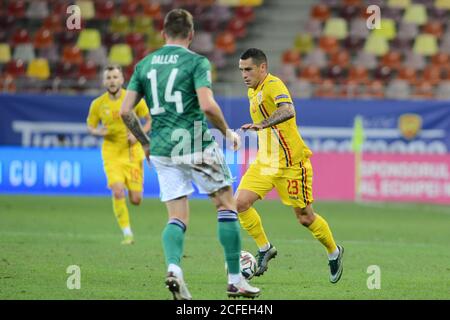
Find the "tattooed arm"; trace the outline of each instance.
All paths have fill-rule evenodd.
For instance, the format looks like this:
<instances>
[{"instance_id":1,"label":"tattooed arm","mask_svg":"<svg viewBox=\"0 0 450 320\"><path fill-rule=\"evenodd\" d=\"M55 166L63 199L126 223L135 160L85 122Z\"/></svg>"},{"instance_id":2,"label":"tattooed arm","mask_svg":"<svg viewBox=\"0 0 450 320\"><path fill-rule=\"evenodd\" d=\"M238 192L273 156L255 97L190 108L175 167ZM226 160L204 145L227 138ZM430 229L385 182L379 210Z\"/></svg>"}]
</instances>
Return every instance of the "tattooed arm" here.
<instances>
[{"instance_id":1,"label":"tattooed arm","mask_svg":"<svg viewBox=\"0 0 450 320\"><path fill-rule=\"evenodd\" d=\"M245 124L241 127L243 130L247 130L252 129L258 131L275 125L287 121L295 116L295 110L292 104L288 103L282 103L278 105L278 109L268 118L257 124Z\"/></svg>"},{"instance_id":2,"label":"tattooed arm","mask_svg":"<svg viewBox=\"0 0 450 320\"><path fill-rule=\"evenodd\" d=\"M123 121L130 131L134 136L141 144L145 152L147 160L149 159L149 149L150 139L144 131L138 117L133 110L135 106L140 100L142 97L140 94L134 91L127 90L126 95L122 104L120 114Z\"/></svg>"}]
</instances>

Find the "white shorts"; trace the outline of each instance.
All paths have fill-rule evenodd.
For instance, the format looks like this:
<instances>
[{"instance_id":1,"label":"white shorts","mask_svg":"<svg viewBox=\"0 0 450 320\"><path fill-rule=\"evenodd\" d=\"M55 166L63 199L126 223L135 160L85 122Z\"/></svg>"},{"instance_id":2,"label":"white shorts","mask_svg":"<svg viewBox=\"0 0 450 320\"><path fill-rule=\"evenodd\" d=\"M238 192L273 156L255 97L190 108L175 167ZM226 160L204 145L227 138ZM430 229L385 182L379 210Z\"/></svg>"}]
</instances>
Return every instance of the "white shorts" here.
<instances>
[{"instance_id":1,"label":"white shorts","mask_svg":"<svg viewBox=\"0 0 450 320\"><path fill-rule=\"evenodd\" d=\"M160 199L164 202L188 195L194 192L193 183L195 184L201 194L210 194L224 187L232 185L233 181L230 170L226 163L222 150L219 149L216 143L212 143L202 152L181 157L173 157L151 156L151 161L157 173L160 189Z\"/></svg>"}]
</instances>

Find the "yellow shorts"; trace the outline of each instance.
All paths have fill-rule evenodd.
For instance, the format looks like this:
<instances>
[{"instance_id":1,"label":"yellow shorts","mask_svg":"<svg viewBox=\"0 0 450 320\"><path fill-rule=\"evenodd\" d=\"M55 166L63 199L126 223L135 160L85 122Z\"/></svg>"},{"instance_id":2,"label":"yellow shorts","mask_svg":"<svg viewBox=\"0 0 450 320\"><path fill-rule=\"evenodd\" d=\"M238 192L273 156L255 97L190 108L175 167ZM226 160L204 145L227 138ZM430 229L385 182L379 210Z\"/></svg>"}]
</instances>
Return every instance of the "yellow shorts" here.
<instances>
[{"instance_id":1,"label":"yellow shorts","mask_svg":"<svg viewBox=\"0 0 450 320\"><path fill-rule=\"evenodd\" d=\"M143 170L143 161L136 162L114 161L109 161L104 164L104 169L107 179L108 187L116 183L123 183L127 189L131 191L142 192L143 188L144 171Z\"/></svg>"},{"instance_id":2,"label":"yellow shorts","mask_svg":"<svg viewBox=\"0 0 450 320\"><path fill-rule=\"evenodd\" d=\"M310 160L307 159L292 167L286 168L271 168L257 163L251 165L242 178L237 190L248 190L254 192L259 195L262 200L267 194L275 187L283 204L290 206L303 208L313 202L312 189L312 180L313 172Z\"/></svg>"}]
</instances>

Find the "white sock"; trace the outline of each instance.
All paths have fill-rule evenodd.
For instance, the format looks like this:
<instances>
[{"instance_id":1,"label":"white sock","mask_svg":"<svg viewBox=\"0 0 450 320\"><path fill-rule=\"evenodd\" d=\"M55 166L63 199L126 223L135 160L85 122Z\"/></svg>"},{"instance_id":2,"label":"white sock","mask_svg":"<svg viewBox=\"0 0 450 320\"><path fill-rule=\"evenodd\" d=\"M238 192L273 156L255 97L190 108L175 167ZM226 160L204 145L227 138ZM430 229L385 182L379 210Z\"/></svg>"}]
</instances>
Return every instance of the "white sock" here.
<instances>
[{"instance_id":1,"label":"white sock","mask_svg":"<svg viewBox=\"0 0 450 320\"><path fill-rule=\"evenodd\" d=\"M169 264L168 268L168 272L173 272L176 277L182 279L183 279L183 273L181 268L177 265L173 264Z\"/></svg>"},{"instance_id":2,"label":"white sock","mask_svg":"<svg viewBox=\"0 0 450 320\"><path fill-rule=\"evenodd\" d=\"M241 278L241 274L228 274L228 284L236 284L240 282Z\"/></svg>"},{"instance_id":3,"label":"white sock","mask_svg":"<svg viewBox=\"0 0 450 320\"><path fill-rule=\"evenodd\" d=\"M126 227L122 229L124 236L132 236L133 234L130 227Z\"/></svg>"},{"instance_id":4,"label":"white sock","mask_svg":"<svg viewBox=\"0 0 450 320\"><path fill-rule=\"evenodd\" d=\"M259 249L260 252L264 252L270 249L270 243L265 244L262 248L261 246Z\"/></svg>"},{"instance_id":5,"label":"white sock","mask_svg":"<svg viewBox=\"0 0 450 320\"><path fill-rule=\"evenodd\" d=\"M328 259L330 260L334 260L338 258L339 254L339 250L337 247L332 253L328 254Z\"/></svg>"}]
</instances>

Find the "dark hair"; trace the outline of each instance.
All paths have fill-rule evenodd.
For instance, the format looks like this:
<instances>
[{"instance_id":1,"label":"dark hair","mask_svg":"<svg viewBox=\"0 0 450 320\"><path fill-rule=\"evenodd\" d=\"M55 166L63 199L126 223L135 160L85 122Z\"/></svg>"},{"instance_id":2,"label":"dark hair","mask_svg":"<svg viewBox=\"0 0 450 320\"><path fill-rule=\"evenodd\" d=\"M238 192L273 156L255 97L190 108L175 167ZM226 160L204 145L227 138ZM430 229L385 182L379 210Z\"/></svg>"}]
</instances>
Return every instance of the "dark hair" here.
<instances>
[{"instance_id":1,"label":"dark hair","mask_svg":"<svg viewBox=\"0 0 450 320\"><path fill-rule=\"evenodd\" d=\"M167 35L171 38L186 39L191 31L193 31L194 27L193 18L191 14L187 10L181 9L174 9L169 11L165 17L164 22L164 30Z\"/></svg>"},{"instance_id":2,"label":"dark hair","mask_svg":"<svg viewBox=\"0 0 450 320\"><path fill-rule=\"evenodd\" d=\"M262 64L262 63L266 63L267 65L267 58L265 54L262 50L255 48L249 48L243 53L242 54L240 57L241 60L245 60L249 58L252 58L252 61L258 66Z\"/></svg>"},{"instance_id":3,"label":"dark hair","mask_svg":"<svg viewBox=\"0 0 450 320\"><path fill-rule=\"evenodd\" d=\"M120 71L122 74L123 72L122 67L120 65L116 64L108 64L106 67L105 65L104 72L109 71L115 70L116 69Z\"/></svg>"}]
</instances>

